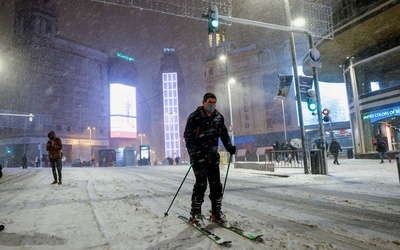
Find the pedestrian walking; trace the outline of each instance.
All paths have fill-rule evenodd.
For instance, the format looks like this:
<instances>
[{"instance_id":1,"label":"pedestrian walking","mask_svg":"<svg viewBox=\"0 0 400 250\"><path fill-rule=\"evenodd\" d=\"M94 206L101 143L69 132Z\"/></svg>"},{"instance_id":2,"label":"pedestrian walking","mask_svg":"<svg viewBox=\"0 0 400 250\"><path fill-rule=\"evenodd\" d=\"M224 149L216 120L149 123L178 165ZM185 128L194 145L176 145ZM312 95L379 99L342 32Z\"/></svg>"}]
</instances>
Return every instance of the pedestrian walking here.
<instances>
[{"instance_id":1,"label":"pedestrian walking","mask_svg":"<svg viewBox=\"0 0 400 250\"><path fill-rule=\"evenodd\" d=\"M391 163L391 158L386 154L387 150L387 147L385 141L381 138L377 138L377 146L376 150L380 153L379 154L381 160L380 164L384 163L384 160L382 159L388 159L389 163Z\"/></svg>"},{"instance_id":2,"label":"pedestrian walking","mask_svg":"<svg viewBox=\"0 0 400 250\"><path fill-rule=\"evenodd\" d=\"M218 141L221 140L226 150L232 155L236 153L236 147L232 145L228 132L224 122L224 116L216 109L217 97L212 93L206 93L203 97L202 104L192 113L188 117L184 133L187 149L190 156L190 160L195 177L195 181L191 201L191 213L190 222L204 229L205 226L201 212L201 208L208 182L210 189L210 193L209 197L211 201L211 220L221 224L228 224L225 216L221 210L223 191L222 185L220 179L220 167L219 169L220 156L218 152Z\"/></svg>"},{"instance_id":3,"label":"pedestrian walking","mask_svg":"<svg viewBox=\"0 0 400 250\"><path fill-rule=\"evenodd\" d=\"M281 146L280 143L276 140L272 146L274 151L275 151L275 159L277 163L279 163L281 159L281 152L276 152L280 150L281 150Z\"/></svg>"},{"instance_id":4,"label":"pedestrian walking","mask_svg":"<svg viewBox=\"0 0 400 250\"><path fill-rule=\"evenodd\" d=\"M35 165L38 169L39 168L40 162L39 158L37 155L35 158Z\"/></svg>"},{"instance_id":5,"label":"pedestrian walking","mask_svg":"<svg viewBox=\"0 0 400 250\"><path fill-rule=\"evenodd\" d=\"M285 153L287 158L287 160L291 165L291 161L294 157L296 161L298 163L300 163L298 157L297 148L292 145L288 140L286 140L284 146L283 144L283 149L288 152Z\"/></svg>"},{"instance_id":6,"label":"pedestrian walking","mask_svg":"<svg viewBox=\"0 0 400 250\"><path fill-rule=\"evenodd\" d=\"M62 155L61 148L62 150L62 142L60 138L56 137L56 135L54 131L50 131L48 134L49 141L47 142L46 149L49 153L48 152L51 168L52 166L52 171L54 180L51 184L57 184L57 182L60 186L62 183L62 163L61 159ZM57 173L58 175L58 180L57 177Z\"/></svg>"},{"instance_id":7,"label":"pedestrian walking","mask_svg":"<svg viewBox=\"0 0 400 250\"><path fill-rule=\"evenodd\" d=\"M22 165L23 169L27 169L27 164L28 162L26 154L24 154L22 158Z\"/></svg>"},{"instance_id":8,"label":"pedestrian walking","mask_svg":"<svg viewBox=\"0 0 400 250\"><path fill-rule=\"evenodd\" d=\"M336 138L333 138L331 143L329 147L329 152L333 155L334 159L333 163L339 165L340 165L338 161L339 150L341 153L342 151L341 145L337 142Z\"/></svg>"}]
</instances>

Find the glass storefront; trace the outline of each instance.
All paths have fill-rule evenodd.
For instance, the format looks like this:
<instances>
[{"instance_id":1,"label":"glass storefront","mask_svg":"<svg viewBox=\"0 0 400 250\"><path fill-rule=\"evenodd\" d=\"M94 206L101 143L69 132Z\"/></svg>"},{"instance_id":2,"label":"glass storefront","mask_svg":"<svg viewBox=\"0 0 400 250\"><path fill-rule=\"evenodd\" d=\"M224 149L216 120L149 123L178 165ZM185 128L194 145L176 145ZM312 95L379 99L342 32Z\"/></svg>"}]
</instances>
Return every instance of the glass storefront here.
<instances>
[{"instance_id":1,"label":"glass storefront","mask_svg":"<svg viewBox=\"0 0 400 250\"><path fill-rule=\"evenodd\" d=\"M389 151L400 149L400 65L400 46L396 46L382 51L373 51L369 50L351 58L346 62L345 76L349 105L355 152L359 154L367 154L376 153L376 139L381 138L387 143L387 147Z\"/></svg>"},{"instance_id":2,"label":"glass storefront","mask_svg":"<svg viewBox=\"0 0 400 250\"><path fill-rule=\"evenodd\" d=\"M364 134L364 139L366 151L367 153L376 151L375 143L377 138L382 138L387 144L389 150L400 150L400 126L397 124L400 124L400 105L392 108L383 109L371 112L362 113L362 123Z\"/></svg>"}]
</instances>

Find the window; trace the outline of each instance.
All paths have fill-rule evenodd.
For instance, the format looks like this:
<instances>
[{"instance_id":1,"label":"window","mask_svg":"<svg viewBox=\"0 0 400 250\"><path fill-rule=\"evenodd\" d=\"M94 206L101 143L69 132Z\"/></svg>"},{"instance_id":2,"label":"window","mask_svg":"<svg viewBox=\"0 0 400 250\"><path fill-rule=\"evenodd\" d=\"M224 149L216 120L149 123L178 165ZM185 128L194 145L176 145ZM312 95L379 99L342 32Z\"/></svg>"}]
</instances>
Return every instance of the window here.
<instances>
[{"instance_id":1,"label":"window","mask_svg":"<svg viewBox=\"0 0 400 250\"><path fill-rule=\"evenodd\" d=\"M371 91L375 91L380 90L379 82L372 82L370 83Z\"/></svg>"}]
</instances>

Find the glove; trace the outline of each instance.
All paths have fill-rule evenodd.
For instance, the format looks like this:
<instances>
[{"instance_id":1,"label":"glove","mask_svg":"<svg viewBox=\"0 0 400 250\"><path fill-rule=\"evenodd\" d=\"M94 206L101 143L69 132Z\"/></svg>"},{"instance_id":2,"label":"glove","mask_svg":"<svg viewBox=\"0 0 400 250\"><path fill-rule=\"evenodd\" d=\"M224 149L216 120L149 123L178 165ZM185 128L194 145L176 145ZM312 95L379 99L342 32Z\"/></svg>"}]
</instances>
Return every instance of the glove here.
<instances>
[{"instance_id":1,"label":"glove","mask_svg":"<svg viewBox=\"0 0 400 250\"><path fill-rule=\"evenodd\" d=\"M236 152L236 146L232 146L228 148L227 151L232 155L234 155Z\"/></svg>"}]
</instances>

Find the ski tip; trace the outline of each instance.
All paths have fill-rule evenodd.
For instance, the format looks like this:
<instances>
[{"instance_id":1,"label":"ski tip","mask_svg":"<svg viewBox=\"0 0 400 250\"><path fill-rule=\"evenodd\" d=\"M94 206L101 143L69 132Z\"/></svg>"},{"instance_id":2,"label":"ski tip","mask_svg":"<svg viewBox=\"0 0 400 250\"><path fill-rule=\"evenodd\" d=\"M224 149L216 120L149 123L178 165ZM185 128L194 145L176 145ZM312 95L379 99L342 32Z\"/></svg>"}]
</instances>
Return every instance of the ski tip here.
<instances>
[{"instance_id":1,"label":"ski tip","mask_svg":"<svg viewBox=\"0 0 400 250\"><path fill-rule=\"evenodd\" d=\"M258 236L253 236L253 238L251 238L251 240L259 242L263 242L264 241L262 237L264 235L256 235Z\"/></svg>"},{"instance_id":2,"label":"ski tip","mask_svg":"<svg viewBox=\"0 0 400 250\"><path fill-rule=\"evenodd\" d=\"M220 245L226 247L230 247L232 242L233 241L223 241L219 243L218 241L218 245Z\"/></svg>"}]
</instances>

